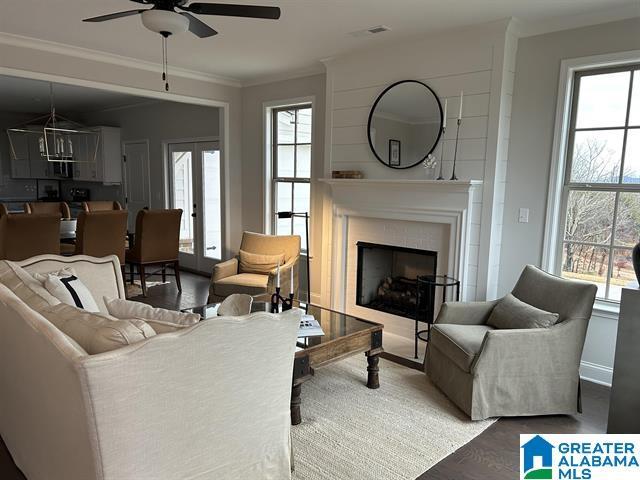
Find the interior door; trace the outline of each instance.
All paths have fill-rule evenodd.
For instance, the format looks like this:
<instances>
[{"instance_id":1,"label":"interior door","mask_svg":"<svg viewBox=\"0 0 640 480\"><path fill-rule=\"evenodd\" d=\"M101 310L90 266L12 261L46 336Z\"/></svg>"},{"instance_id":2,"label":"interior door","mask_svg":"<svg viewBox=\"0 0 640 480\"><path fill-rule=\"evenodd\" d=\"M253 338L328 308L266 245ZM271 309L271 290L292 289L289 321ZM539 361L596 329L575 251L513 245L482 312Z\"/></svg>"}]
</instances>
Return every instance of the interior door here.
<instances>
[{"instance_id":1,"label":"interior door","mask_svg":"<svg viewBox=\"0 0 640 480\"><path fill-rule=\"evenodd\" d=\"M128 218L128 229L131 233L135 231L135 224L138 211L146 207L150 207L149 163L149 153L147 141L139 142L125 142L123 145L124 158L125 206L129 213Z\"/></svg>"},{"instance_id":2,"label":"interior door","mask_svg":"<svg viewBox=\"0 0 640 480\"><path fill-rule=\"evenodd\" d=\"M223 200L222 182L223 176L221 157L218 142L169 143L169 155L170 207L183 209L183 214L180 235L180 261L182 266L209 274L214 264L220 261L222 252Z\"/></svg>"}]
</instances>

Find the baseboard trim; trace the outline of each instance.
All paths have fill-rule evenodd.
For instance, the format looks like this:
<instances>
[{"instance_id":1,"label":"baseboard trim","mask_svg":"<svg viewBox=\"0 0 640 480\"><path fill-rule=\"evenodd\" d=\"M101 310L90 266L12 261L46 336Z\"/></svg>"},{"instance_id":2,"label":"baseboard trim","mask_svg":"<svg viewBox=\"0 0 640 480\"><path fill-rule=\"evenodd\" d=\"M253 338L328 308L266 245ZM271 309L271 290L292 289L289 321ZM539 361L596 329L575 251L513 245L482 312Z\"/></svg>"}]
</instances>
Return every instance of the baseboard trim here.
<instances>
[{"instance_id":1,"label":"baseboard trim","mask_svg":"<svg viewBox=\"0 0 640 480\"><path fill-rule=\"evenodd\" d=\"M580 367L580 377L584 380L601 385L610 387L612 382L613 372L613 368L595 364L590 362L582 361Z\"/></svg>"}]
</instances>

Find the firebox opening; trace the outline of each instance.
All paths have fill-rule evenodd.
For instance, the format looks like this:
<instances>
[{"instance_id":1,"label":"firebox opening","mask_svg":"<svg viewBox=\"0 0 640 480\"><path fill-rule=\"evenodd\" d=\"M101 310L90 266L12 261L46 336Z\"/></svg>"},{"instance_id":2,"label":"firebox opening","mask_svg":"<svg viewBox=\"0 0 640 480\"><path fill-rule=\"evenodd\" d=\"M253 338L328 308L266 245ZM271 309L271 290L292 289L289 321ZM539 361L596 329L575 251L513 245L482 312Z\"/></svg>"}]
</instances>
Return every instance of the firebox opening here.
<instances>
[{"instance_id":1,"label":"firebox opening","mask_svg":"<svg viewBox=\"0 0 640 480\"><path fill-rule=\"evenodd\" d=\"M357 242L358 253L357 260L357 277L356 304L365 307L413 319L424 319L428 309L432 311L434 305L426 305L428 295L418 295L417 286L417 277L424 275L436 275L437 252L424 250L363 242Z\"/></svg>"}]
</instances>

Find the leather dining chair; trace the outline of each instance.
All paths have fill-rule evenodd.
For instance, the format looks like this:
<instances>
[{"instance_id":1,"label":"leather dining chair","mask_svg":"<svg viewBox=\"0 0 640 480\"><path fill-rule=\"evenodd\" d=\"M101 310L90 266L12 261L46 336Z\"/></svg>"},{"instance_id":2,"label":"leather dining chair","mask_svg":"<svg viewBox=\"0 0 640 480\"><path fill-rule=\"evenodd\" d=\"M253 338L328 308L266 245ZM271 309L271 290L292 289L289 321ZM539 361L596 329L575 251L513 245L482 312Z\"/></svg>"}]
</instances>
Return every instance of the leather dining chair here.
<instances>
[{"instance_id":1,"label":"leather dining chair","mask_svg":"<svg viewBox=\"0 0 640 480\"><path fill-rule=\"evenodd\" d=\"M125 210L111 210L113 211L80 212L77 220L75 254L81 254L96 257L102 257L110 255L116 255L119 259L122 266L125 266L125 244L128 212Z\"/></svg>"},{"instance_id":2,"label":"leather dining chair","mask_svg":"<svg viewBox=\"0 0 640 480\"><path fill-rule=\"evenodd\" d=\"M71 218L70 210L68 204L65 202L28 202L24 204L24 212L28 214L59 214L63 218Z\"/></svg>"},{"instance_id":3,"label":"leather dining chair","mask_svg":"<svg viewBox=\"0 0 640 480\"><path fill-rule=\"evenodd\" d=\"M117 201L88 201L86 202L82 202L82 207L83 211L89 212L106 211L123 210L121 204Z\"/></svg>"},{"instance_id":4,"label":"leather dining chair","mask_svg":"<svg viewBox=\"0 0 640 480\"><path fill-rule=\"evenodd\" d=\"M8 215L8 210L5 204L0 204L0 216L3 216Z\"/></svg>"},{"instance_id":5,"label":"leather dining chair","mask_svg":"<svg viewBox=\"0 0 640 480\"><path fill-rule=\"evenodd\" d=\"M136 219L135 239L133 245L126 252L126 263L130 264L130 278L132 284L134 277L134 268L137 267L140 277L143 296L147 296L146 278L156 272L147 273L146 267L160 267L163 281L166 281L166 266L174 270L178 291L182 292L179 267L179 243L181 219L183 211L179 209L169 209L155 210L143 209L138 212Z\"/></svg>"},{"instance_id":6,"label":"leather dining chair","mask_svg":"<svg viewBox=\"0 0 640 480\"><path fill-rule=\"evenodd\" d=\"M14 215L11 214L0 216L0 255L2 259L18 261L42 254L60 254L60 216L55 214L36 214L26 215L20 214Z\"/></svg>"}]
</instances>

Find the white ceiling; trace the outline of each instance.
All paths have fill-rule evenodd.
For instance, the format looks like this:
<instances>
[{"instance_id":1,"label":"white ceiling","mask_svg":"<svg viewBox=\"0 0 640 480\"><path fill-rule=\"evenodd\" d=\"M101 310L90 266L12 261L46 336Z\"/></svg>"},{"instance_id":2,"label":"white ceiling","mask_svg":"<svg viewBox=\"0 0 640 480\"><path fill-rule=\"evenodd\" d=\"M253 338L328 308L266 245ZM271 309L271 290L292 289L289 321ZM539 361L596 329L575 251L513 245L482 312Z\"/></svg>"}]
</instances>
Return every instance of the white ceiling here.
<instances>
[{"instance_id":1,"label":"white ceiling","mask_svg":"<svg viewBox=\"0 0 640 480\"><path fill-rule=\"evenodd\" d=\"M60 84L55 83L53 88L55 106L58 113L64 115L70 115L97 111L105 109L144 103L148 103L151 99L129 95L83 87ZM50 112L50 83L42 81L0 75L0 111L21 113L44 114Z\"/></svg>"},{"instance_id":2,"label":"white ceiling","mask_svg":"<svg viewBox=\"0 0 640 480\"><path fill-rule=\"evenodd\" d=\"M508 17L516 17L532 32L555 30L640 15L640 2L635 0L333 0L234 0L228 3L264 4L281 6L282 16L279 21L207 16L199 17L220 32L218 36L202 40L188 33L169 39L169 60L171 65L237 80L244 83L291 73L318 70L320 59L343 54L349 51L428 32L492 21ZM13 34L67 44L157 63L161 60L161 37L145 29L137 16L97 24L81 23L82 18L143 7L139 4L126 0L13 0L1 9L0 31ZM392 31L358 38L348 34L381 24L391 27Z\"/></svg>"}]
</instances>

